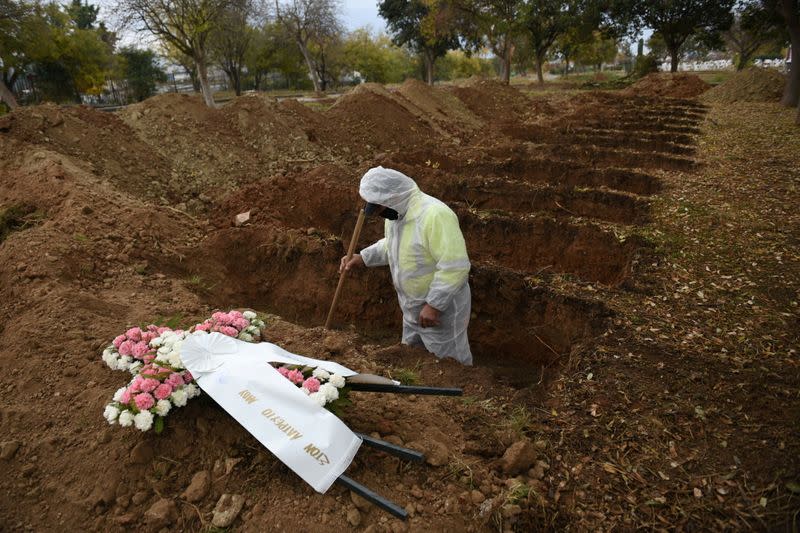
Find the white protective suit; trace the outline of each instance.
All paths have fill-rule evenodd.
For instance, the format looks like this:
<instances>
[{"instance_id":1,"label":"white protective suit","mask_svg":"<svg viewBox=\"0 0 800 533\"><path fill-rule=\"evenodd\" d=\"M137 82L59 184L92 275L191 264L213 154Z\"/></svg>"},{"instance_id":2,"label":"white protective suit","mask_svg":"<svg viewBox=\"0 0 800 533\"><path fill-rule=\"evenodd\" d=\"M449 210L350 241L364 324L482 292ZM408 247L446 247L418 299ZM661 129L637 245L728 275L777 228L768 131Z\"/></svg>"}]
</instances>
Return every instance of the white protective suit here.
<instances>
[{"instance_id":1,"label":"white protective suit","mask_svg":"<svg viewBox=\"0 0 800 533\"><path fill-rule=\"evenodd\" d=\"M376 167L371 169L362 177L359 191L362 198L368 202L391 208L399 213L398 220L385 220L385 237L361 251L361 257L367 267L389 265L403 315L402 343L411 345L423 343L426 349L439 357L451 357L466 365L472 365L472 356L468 341L467 331L471 310L471 296L468 280L470 265L463 236L455 213L441 201L422 192L411 178L395 170ZM418 321L420 312L426 303L441 312L439 326L422 328Z\"/></svg>"}]
</instances>

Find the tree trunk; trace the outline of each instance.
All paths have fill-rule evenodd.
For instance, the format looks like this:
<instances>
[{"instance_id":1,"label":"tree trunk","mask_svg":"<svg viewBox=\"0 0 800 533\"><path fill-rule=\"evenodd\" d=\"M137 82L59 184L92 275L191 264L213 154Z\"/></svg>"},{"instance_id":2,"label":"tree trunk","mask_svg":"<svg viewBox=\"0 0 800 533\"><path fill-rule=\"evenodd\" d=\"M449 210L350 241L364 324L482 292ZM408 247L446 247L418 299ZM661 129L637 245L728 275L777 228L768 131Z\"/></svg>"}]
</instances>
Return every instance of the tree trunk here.
<instances>
[{"instance_id":1,"label":"tree trunk","mask_svg":"<svg viewBox=\"0 0 800 533\"><path fill-rule=\"evenodd\" d=\"M503 54L503 63L502 72L503 76L502 80L504 84L509 85L510 83L510 75L513 52L513 48L510 42L510 40L507 35L505 38Z\"/></svg>"},{"instance_id":2,"label":"tree trunk","mask_svg":"<svg viewBox=\"0 0 800 533\"><path fill-rule=\"evenodd\" d=\"M569 67L570 65L569 56L570 58L569 54L565 53L564 55L565 65L565 74L563 75L568 76L569 74Z\"/></svg>"},{"instance_id":3,"label":"tree trunk","mask_svg":"<svg viewBox=\"0 0 800 533\"><path fill-rule=\"evenodd\" d=\"M679 55L680 46L669 47L669 51L671 58L671 66L670 71L673 73L678 72L678 68L680 60L680 53Z\"/></svg>"},{"instance_id":4,"label":"tree trunk","mask_svg":"<svg viewBox=\"0 0 800 533\"><path fill-rule=\"evenodd\" d=\"M800 16L797 12L795 6L795 0L783 0L776 6L777 10L783 19L789 31L789 39L791 43L792 64L789 70L789 79L786 80L786 86L783 91L783 98L781 98L781 104L790 107L794 107L800 104Z\"/></svg>"},{"instance_id":5,"label":"tree trunk","mask_svg":"<svg viewBox=\"0 0 800 533\"><path fill-rule=\"evenodd\" d=\"M315 92L322 92L321 85L317 75L316 67L312 58L309 52L305 43L299 39L295 39L305 60L309 72L309 76L313 84Z\"/></svg>"},{"instance_id":6,"label":"tree trunk","mask_svg":"<svg viewBox=\"0 0 800 533\"><path fill-rule=\"evenodd\" d=\"M425 75L427 84L433 86L434 84L434 65L435 59L432 53L428 50L423 51L423 61L425 69Z\"/></svg>"},{"instance_id":7,"label":"tree trunk","mask_svg":"<svg viewBox=\"0 0 800 533\"><path fill-rule=\"evenodd\" d=\"M0 101L4 102L8 105L11 110L15 109L19 107L16 99L12 91L6 85L3 79L0 77Z\"/></svg>"},{"instance_id":8,"label":"tree trunk","mask_svg":"<svg viewBox=\"0 0 800 533\"><path fill-rule=\"evenodd\" d=\"M201 88L202 95L205 102L208 107L216 107L213 97L212 91L208 79L206 62L204 56L195 57L195 59L197 74Z\"/></svg>"},{"instance_id":9,"label":"tree trunk","mask_svg":"<svg viewBox=\"0 0 800 533\"><path fill-rule=\"evenodd\" d=\"M543 69L544 53L538 54L537 52L536 57L536 68L538 81L540 84L544 84Z\"/></svg>"}]
</instances>

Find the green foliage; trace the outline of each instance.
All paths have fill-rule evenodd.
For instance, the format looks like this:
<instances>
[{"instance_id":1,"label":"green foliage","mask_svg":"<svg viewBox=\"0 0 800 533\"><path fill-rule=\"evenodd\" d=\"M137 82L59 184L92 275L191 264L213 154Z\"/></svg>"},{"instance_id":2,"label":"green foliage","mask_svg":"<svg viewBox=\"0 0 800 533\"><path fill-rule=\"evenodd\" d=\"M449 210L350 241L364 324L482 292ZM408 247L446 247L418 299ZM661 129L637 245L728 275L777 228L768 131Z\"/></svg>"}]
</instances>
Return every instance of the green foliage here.
<instances>
[{"instance_id":1,"label":"green foliage","mask_svg":"<svg viewBox=\"0 0 800 533\"><path fill-rule=\"evenodd\" d=\"M9 18L0 18L0 55L3 79L7 86L12 86L15 78L22 73L32 73L36 75L36 88L43 98L57 101L78 100L81 93L98 94L102 89L106 76L112 65L112 54L115 36L102 25L92 28L98 8L88 5L64 8L57 4L20 3L16 5Z\"/></svg>"},{"instance_id":2,"label":"green foliage","mask_svg":"<svg viewBox=\"0 0 800 533\"><path fill-rule=\"evenodd\" d=\"M604 63L613 61L617 54L618 48L616 39L604 36L600 31L594 31L590 38L581 43L577 48L576 53L576 58L577 62L583 65L598 66Z\"/></svg>"},{"instance_id":3,"label":"green foliage","mask_svg":"<svg viewBox=\"0 0 800 533\"><path fill-rule=\"evenodd\" d=\"M489 76L494 74L495 70L491 60L474 56L470 56L459 50L450 51L437 63L437 79L452 80L468 78L474 75L485 76Z\"/></svg>"},{"instance_id":4,"label":"green foliage","mask_svg":"<svg viewBox=\"0 0 800 533\"><path fill-rule=\"evenodd\" d=\"M120 60L122 74L127 83L127 98L129 102L141 101L155 94L157 82L166 82L166 74L158 65L156 55L151 50L137 49L133 47L125 47L120 50L118 55Z\"/></svg>"},{"instance_id":5,"label":"green foliage","mask_svg":"<svg viewBox=\"0 0 800 533\"><path fill-rule=\"evenodd\" d=\"M659 60L651 54L636 57L633 70L632 75L637 78L643 77L651 73L658 71L659 65Z\"/></svg>"},{"instance_id":6,"label":"green foliage","mask_svg":"<svg viewBox=\"0 0 800 533\"><path fill-rule=\"evenodd\" d=\"M254 30L251 43L245 55L244 63L248 72L248 83L257 90L281 88L290 88L307 89L311 87L311 83L307 75L303 57L298 47L284 27L276 23L268 23L263 26Z\"/></svg>"},{"instance_id":7,"label":"green foliage","mask_svg":"<svg viewBox=\"0 0 800 533\"><path fill-rule=\"evenodd\" d=\"M411 76L415 68L414 59L407 50L394 45L389 37L382 33L374 37L367 28L360 28L350 33L343 43L343 54L342 63L347 71L355 71L361 74L362 81L382 83L398 83Z\"/></svg>"}]
</instances>

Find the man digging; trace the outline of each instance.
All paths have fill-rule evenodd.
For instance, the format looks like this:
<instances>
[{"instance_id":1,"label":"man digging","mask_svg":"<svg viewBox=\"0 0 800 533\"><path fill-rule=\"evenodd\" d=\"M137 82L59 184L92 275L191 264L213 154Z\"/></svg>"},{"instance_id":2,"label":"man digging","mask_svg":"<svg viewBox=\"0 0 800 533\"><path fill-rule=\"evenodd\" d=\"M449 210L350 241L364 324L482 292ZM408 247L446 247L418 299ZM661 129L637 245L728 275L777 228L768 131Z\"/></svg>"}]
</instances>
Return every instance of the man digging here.
<instances>
[{"instance_id":1,"label":"man digging","mask_svg":"<svg viewBox=\"0 0 800 533\"><path fill-rule=\"evenodd\" d=\"M471 309L471 296L468 280L470 265L463 236L455 213L441 201L422 192L412 179L398 171L378 166L366 172L360 182L360 195L367 203L364 213L385 218L385 237L350 258L343 257L340 263L340 273L356 266L389 266L403 316L402 344L423 346L439 358L450 357L466 365L473 364L467 333Z\"/></svg>"}]
</instances>

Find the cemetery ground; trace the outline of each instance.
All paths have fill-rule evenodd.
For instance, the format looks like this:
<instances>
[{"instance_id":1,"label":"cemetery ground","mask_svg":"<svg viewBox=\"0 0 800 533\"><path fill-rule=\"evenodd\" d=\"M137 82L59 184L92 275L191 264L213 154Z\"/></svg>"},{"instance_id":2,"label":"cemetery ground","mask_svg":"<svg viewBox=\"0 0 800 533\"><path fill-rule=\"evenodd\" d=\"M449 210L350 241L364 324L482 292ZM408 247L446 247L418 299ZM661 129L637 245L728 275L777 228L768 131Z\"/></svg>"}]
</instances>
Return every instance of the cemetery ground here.
<instances>
[{"instance_id":1,"label":"cemetery ground","mask_svg":"<svg viewBox=\"0 0 800 533\"><path fill-rule=\"evenodd\" d=\"M243 508L231 517L230 530L483 531L680 529L793 530L800 507L800 417L798 217L800 139L792 110L765 102L704 103L698 81L675 82L673 94L649 94L648 84L620 91L541 93L475 80L435 89L410 80L394 91L368 83L327 107L246 95L211 110L196 96L162 95L116 113L48 105L21 109L0 119L0 422L1 432L0 522L11 530L209 530L223 493L242 496ZM236 306L268 313L266 339L300 355L334 359L356 370L427 385L464 387L464 398L351 394L354 402L342 417L351 428L426 452L427 465L412 464L369 449L360 452L347 474L408 509L410 520L402 523L338 487L317 495L206 396L171 415L161 436L107 425L101 411L121 382L99 359L104 346L127 327L147 323L190 322ZM472 261L473 316L469 331L476 363L471 369L398 344L399 313L387 271L369 269L349 276L332 332L322 328L357 213L360 174L377 163L403 171L457 212ZM381 224L368 221L360 245L380 236ZM234 215L250 211L248 224L235 226Z\"/></svg>"}]
</instances>

